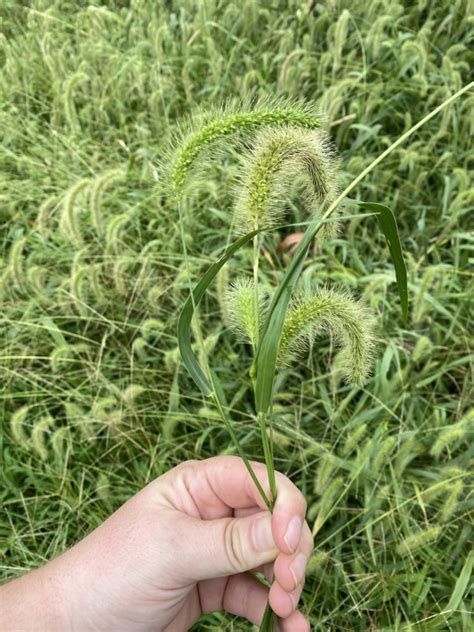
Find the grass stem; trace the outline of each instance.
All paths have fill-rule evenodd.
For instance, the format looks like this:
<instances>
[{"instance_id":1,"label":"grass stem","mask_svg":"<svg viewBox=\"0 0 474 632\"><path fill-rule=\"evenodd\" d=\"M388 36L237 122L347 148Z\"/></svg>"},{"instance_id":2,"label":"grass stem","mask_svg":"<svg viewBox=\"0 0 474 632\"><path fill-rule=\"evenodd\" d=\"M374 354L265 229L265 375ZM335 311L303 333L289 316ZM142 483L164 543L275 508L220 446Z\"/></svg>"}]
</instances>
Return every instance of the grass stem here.
<instances>
[{"instance_id":1,"label":"grass stem","mask_svg":"<svg viewBox=\"0 0 474 632\"><path fill-rule=\"evenodd\" d=\"M259 317L260 319L259 310L259 263L260 235L257 234L253 239L253 261L254 299L255 323L255 337L254 348L257 349L259 341Z\"/></svg>"},{"instance_id":2,"label":"grass stem","mask_svg":"<svg viewBox=\"0 0 474 632\"><path fill-rule=\"evenodd\" d=\"M270 511L272 510L277 496L277 492L275 476L275 472L273 458L273 450L266 431L266 417L265 413L258 413L258 422L260 429L263 449L271 495L271 507Z\"/></svg>"}]
</instances>

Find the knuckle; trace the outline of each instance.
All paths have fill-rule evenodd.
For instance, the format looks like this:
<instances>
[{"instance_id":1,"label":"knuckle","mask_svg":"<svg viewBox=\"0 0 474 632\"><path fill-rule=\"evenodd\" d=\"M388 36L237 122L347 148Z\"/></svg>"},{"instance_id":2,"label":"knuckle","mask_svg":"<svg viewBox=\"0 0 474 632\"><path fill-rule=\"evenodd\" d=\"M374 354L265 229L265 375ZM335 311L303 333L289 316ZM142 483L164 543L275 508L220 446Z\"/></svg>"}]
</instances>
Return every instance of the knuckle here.
<instances>
[{"instance_id":1,"label":"knuckle","mask_svg":"<svg viewBox=\"0 0 474 632\"><path fill-rule=\"evenodd\" d=\"M224 528L224 548L228 564L231 569L233 569L234 573L240 573L245 567L245 560L244 549L239 528L236 520L231 518L227 522Z\"/></svg>"},{"instance_id":2,"label":"knuckle","mask_svg":"<svg viewBox=\"0 0 474 632\"><path fill-rule=\"evenodd\" d=\"M168 471L173 472L177 473L185 471L189 468L190 464L191 466L195 464L197 462L194 460L187 460L180 463L170 470Z\"/></svg>"}]
</instances>

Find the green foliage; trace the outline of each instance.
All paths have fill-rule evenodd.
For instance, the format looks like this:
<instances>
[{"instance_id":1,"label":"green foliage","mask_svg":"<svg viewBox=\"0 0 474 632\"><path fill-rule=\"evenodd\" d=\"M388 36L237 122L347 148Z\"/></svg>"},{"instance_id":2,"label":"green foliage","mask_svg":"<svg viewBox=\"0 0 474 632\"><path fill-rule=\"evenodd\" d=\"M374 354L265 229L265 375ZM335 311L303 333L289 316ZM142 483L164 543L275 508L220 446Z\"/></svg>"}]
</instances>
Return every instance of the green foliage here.
<instances>
[{"instance_id":1,"label":"green foliage","mask_svg":"<svg viewBox=\"0 0 474 632\"><path fill-rule=\"evenodd\" d=\"M13 0L1 8L0 61L0 332L1 434L2 442L0 546L3 580L40 565L89 532L149 480L185 459L230 453L228 435L219 421L205 413L202 395L177 365L176 316L196 279L219 256L234 230L230 181L237 175L241 136L237 133L194 191L192 210L182 201L187 253L183 259L178 210L162 187L160 162L168 162L166 151L177 132L175 122L200 107L205 111L229 98L247 102L273 94L312 102L339 151L341 188L412 125L469 80L472 4L466 0L431 2L370 1L313 3L201 2L98 2L39 0L23 3ZM315 630L469 630L473 492L471 426L457 426L472 406L472 239L470 219L474 197L470 172L473 97L471 92L432 119L362 182L358 191L363 200L382 200L393 207L407 259L411 314L407 327L400 320L393 269L385 243L370 221L354 218L344 223L337 237L311 248L301 275L302 288L343 285L360 295L377 317L378 351L371 377L363 389L353 389L338 378L330 338L318 338L317 350L280 369L274 428L286 441L274 442L277 469L289 474L308 499L311 528L317 518L321 497L314 489L324 454L332 454L329 483L342 477L342 486L326 506L301 603ZM253 459L261 456L246 372L250 361L219 318L225 280L203 300L203 334L222 381L230 385L237 436ZM265 261L258 278L267 287L278 283L292 258L275 234L262 239ZM67 193L84 178L90 181L73 202L76 233L59 231ZM202 618L198 630L248 629L247 623L216 613ZM80 282L81 316L70 283L76 252L87 269ZM55 420L42 434L47 460L32 447L32 431L47 414ZM127 174L110 181L94 199L102 231L91 222L94 188L100 179L117 169ZM106 254L106 231L111 219L124 213L130 217ZM242 276L251 264L251 252L244 248L235 258L236 274ZM288 196L288 216L305 223L310 215ZM94 415L94 403L109 397L115 401L101 418ZM422 533L426 538L401 557L397 547ZM52 370L51 355L65 345L69 350ZM210 146L189 168L195 172L208 159ZM144 387L130 406L128 387ZM80 71L89 78L72 86L68 82ZM392 443L384 461L377 464L377 454ZM66 88L75 110L66 111ZM144 326L151 319L159 320L162 328ZM355 205L346 204L345 215L355 214ZM425 531L442 526L436 538ZM89 351L69 349L83 342Z\"/></svg>"}]
</instances>

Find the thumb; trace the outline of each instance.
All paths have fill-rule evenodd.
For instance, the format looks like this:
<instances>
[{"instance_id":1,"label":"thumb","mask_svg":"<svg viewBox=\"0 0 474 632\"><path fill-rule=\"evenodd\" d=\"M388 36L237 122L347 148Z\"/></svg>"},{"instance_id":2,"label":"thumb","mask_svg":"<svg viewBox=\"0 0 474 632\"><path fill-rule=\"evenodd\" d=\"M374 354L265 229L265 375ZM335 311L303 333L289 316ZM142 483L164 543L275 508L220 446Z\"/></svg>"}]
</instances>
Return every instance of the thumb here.
<instances>
[{"instance_id":1,"label":"thumb","mask_svg":"<svg viewBox=\"0 0 474 632\"><path fill-rule=\"evenodd\" d=\"M279 552L273 539L272 530L272 515L265 511L243 517L193 521L187 547L189 554L186 564L187 573L191 581L196 581L248 571L275 559Z\"/></svg>"}]
</instances>

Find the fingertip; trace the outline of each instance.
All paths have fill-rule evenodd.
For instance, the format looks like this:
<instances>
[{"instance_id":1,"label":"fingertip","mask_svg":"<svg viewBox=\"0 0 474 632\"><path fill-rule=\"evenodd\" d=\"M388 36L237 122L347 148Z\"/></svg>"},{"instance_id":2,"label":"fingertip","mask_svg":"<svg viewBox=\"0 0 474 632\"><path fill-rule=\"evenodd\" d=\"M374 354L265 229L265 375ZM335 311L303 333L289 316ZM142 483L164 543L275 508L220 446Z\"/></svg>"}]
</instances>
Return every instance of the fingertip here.
<instances>
[{"instance_id":1,"label":"fingertip","mask_svg":"<svg viewBox=\"0 0 474 632\"><path fill-rule=\"evenodd\" d=\"M300 584L304 583L305 578L305 574L308 558L303 552L298 552L291 556L283 554L278 556L274 564L274 568L275 578L283 589L289 592L296 589Z\"/></svg>"},{"instance_id":2,"label":"fingertip","mask_svg":"<svg viewBox=\"0 0 474 632\"><path fill-rule=\"evenodd\" d=\"M293 553L297 550L301 538L303 523L303 519L299 516L293 516L289 521L283 536L284 541L289 551Z\"/></svg>"},{"instance_id":3,"label":"fingertip","mask_svg":"<svg viewBox=\"0 0 474 632\"><path fill-rule=\"evenodd\" d=\"M294 611L295 607L289 594L285 591L284 591L275 581L270 590L269 597L271 608L279 617L286 618Z\"/></svg>"},{"instance_id":4,"label":"fingertip","mask_svg":"<svg viewBox=\"0 0 474 632\"><path fill-rule=\"evenodd\" d=\"M302 613L298 611L294 611L290 616L285 619L280 619L279 624L279 632L310 632L310 623Z\"/></svg>"},{"instance_id":5,"label":"fingertip","mask_svg":"<svg viewBox=\"0 0 474 632\"><path fill-rule=\"evenodd\" d=\"M286 513L282 515L283 512L278 513L274 512L274 516L272 526L274 539L276 544L280 551L286 554L293 554L298 548L301 539L303 527L304 514L301 511L297 514L289 515Z\"/></svg>"},{"instance_id":6,"label":"fingertip","mask_svg":"<svg viewBox=\"0 0 474 632\"><path fill-rule=\"evenodd\" d=\"M279 491L273 513L273 529L275 542L280 550L284 553L291 554L297 550L300 542L305 518L307 504L305 499L301 492L285 476L279 481Z\"/></svg>"},{"instance_id":7,"label":"fingertip","mask_svg":"<svg viewBox=\"0 0 474 632\"><path fill-rule=\"evenodd\" d=\"M277 581L275 581L270 588L269 597L270 604L274 612L280 617L285 618L289 617L296 608L302 591L302 585L298 586L295 590L288 592L283 589Z\"/></svg>"}]
</instances>

